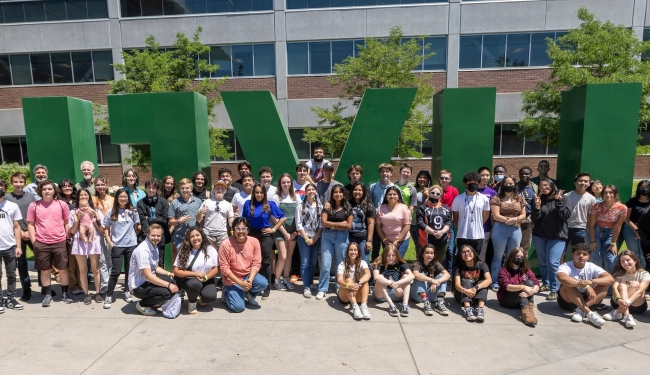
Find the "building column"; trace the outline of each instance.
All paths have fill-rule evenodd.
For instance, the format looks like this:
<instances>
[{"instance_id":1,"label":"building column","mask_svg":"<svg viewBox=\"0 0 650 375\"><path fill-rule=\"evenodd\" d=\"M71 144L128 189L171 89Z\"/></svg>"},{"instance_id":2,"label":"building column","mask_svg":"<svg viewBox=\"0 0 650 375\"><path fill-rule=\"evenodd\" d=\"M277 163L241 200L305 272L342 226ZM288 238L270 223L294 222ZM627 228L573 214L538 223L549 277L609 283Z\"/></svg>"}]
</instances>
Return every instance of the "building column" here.
<instances>
[{"instance_id":1,"label":"building column","mask_svg":"<svg viewBox=\"0 0 650 375\"><path fill-rule=\"evenodd\" d=\"M461 14L461 8L460 0L449 0L449 11L447 59L447 74L446 78L447 82L447 88L458 88L459 53L460 36Z\"/></svg>"},{"instance_id":2,"label":"building column","mask_svg":"<svg viewBox=\"0 0 650 375\"><path fill-rule=\"evenodd\" d=\"M107 2L110 30L111 46L113 61L115 63L123 63L121 52L122 52L120 21L120 0L108 0ZM114 68L114 79L117 80L123 78L121 74L119 74Z\"/></svg>"},{"instance_id":3,"label":"building column","mask_svg":"<svg viewBox=\"0 0 650 375\"><path fill-rule=\"evenodd\" d=\"M280 108L282 114L287 125L289 124L288 109L287 66L286 39L285 16L285 0L275 0L274 5L275 52L276 70L276 95L277 103Z\"/></svg>"}]
</instances>

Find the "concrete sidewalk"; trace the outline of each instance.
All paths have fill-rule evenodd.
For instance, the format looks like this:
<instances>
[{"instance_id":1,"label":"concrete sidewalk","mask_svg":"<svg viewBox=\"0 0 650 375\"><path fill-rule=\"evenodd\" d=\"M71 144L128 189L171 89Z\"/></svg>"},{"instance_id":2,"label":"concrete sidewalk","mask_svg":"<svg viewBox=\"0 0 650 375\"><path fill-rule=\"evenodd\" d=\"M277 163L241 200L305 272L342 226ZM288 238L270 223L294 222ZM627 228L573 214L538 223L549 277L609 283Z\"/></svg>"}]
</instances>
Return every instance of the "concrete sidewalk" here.
<instances>
[{"instance_id":1,"label":"concrete sidewalk","mask_svg":"<svg viewBox=\"0 0 650 375\"><path fill-rule=\"evenodd\" d=\"M543 295L537 296L539 325L533 328L522 325L518 310L505 310L499 307L494 294L490 291L485 323L470 323L461 318L459 306L448 293L446 301L450 310L450 316L424 316L421 304L412 304L409 318L393 318L388 315L387 304L369 303L372 320L355 322L333 293L321 300L303 298L301 285L293 292L272 291L270 300L260 301L261 308L237 314L229 312L221 302L199 307L196 315L187 315L187 301L183 304L181 316L174 320L157 317L145 317L136 312L134 303L124 303L119 282L112 309L104 310L101 304L83 305L81 296L74 296L76 303L67 305L60 301L59 286L53 286L57 294L50 308L41 308L42 296L34 282L34 295L22 311L7 310L0 318L5 339L0 364L1 373L50 374L124 374L147 373L183 374L194 373L254 374L299 373L324 374L470 374L583 374L589 372L626 374L644 374L650 359L650 313L635 317L638 324L632 331L615 321L597 329L587 323L573 323L555 302L546 302Z\"/></svg>"}]
</instances>

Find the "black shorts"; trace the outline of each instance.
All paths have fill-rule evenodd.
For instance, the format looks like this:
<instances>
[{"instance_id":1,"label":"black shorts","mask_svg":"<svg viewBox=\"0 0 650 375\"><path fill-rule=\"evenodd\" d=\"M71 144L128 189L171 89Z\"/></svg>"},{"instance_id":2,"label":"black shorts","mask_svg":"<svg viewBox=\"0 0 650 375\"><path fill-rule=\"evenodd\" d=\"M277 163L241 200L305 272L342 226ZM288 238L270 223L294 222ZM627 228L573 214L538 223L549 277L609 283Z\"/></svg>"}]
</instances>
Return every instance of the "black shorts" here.
<instances>
[{"instance_id":1,"label":"black shorts","mask_svg":"<svg viewBox=\"0 0 650 375\"><path fill-rule=\"evenodd\" d=\"M562 309L570 311L574 311L577 307L575 304L568 302L564 300L559 292L558 291L558 296L557 300L558 304ZM585 299L586 302L587 298L586 292L583 292L582 294L584 301Z\"/></svg>"}]
</instances>

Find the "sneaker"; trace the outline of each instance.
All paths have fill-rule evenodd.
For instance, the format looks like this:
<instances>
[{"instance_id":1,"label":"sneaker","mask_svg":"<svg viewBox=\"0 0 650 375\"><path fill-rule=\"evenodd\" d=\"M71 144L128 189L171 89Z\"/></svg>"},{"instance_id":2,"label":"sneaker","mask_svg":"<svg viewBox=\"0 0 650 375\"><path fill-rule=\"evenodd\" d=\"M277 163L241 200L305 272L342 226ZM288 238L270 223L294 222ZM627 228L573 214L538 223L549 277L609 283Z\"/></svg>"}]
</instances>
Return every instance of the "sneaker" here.
<instances>
[{"instance_id":1,"label":"sneaker","mask_svg":"<svg viewBox=\"0 0 650 375\"><path fill-rule=\"evenodd\" d=\"M613 310L608 313L607 313L602 316L605 320L610 321L614 321L623 319L623 317L622 313L621 313L616 310Z\"/></svg>"},{"instance_id":2,"label":"sneaker","mask_svg":"<svg viewBox=\"0 0 650 375\"><path fill-rule=\"evenodd\" d=\"M584 320L585 316L584 312L580 309L578 308L577 307L571 319L574 322L581 322Z\"/></svg>"},{"instance_id":3,"label":"sneaker","mask_svg":"<svg viewBox=\"0 0 650 375\"><path fill-rule=\"evenodd\" d=\"M319 291L317 295L316 294L316 299L318 300L322 300L325 296L325 292Z\"/></svg>"},{"instance_id":4,"label":"sneaker","mask_svg":"<svg viewBox=\"0 0 650 375\"><path fill-rule=\"evenodd\" d=\"M499 289L498 285L494 284L495 285L490 286L490 290L493 292L495 292L495 293L499 291Z\"/></svg>"},{"instance_id":5,"label":"sneaker","mask_svg":"<svg viewBox=\"0 0 650 375\"><path fill-rule=\"evenodd\" d=\"M334 282L335 284L336 280L336 276L330 276L329 280L330 282Z\"/></svg>"},{"instance_id":6,"label":"sneaker","mask_svg":"<svg viewBox=\"0 0 650 375\"><path fill-rule=\"evenodd\" d=\"M395 305L390 305L389 308L389 315L393 317L397 317L399 314Z\"/></svg>"},{"instance_id":7,"label":"sneaker","mask_svg":"<svg viewBox=\"0 0 650 375\"><path fill-rule=\"evenodd\" d=\"M46 294L45 297L42 302L42 307L49 307L51 304L52 300L52 296L48 294Z\"/></svg>"},{"instance_id":8,"label":"sneaker","mask_svg":"<svg viewBox=\"0 0 650 375\"><path fill-rule=\"evenodd\" d=\"M112 297L110 296L106 296L106 298L104 300L103 308L106 309L110 309L111 307L112 301Z\"/></svg>"},{"instance_id":9,"label":"sneaker","mask_svg":"<svg viewBox=\"0 0 650 375\"><path fill-rule=\"evenodd\" d=\"M188 305L188 313L191 314L196 314L197 312L197 304L196 302L194 303L189 302Z\"/></svg>"},{"instance_id":10,"label":"sneaker","mask_svg":"<svg viewBox=\"0 0 650 375\"><path fill-rule=\"evenodd\" d=\"M624 322L627 328L632 328L637 325L631 314L629 314L623 318L623 322Z\"/></svg>"},{"instance_id":11,"label":"sneaker","mask_svg":"<svg viewBox=\"0 0 650 375\"><path fill-rule=\"evenodd\" d=\"M261 297L262 300L267 300L270 296L270 288L267 288L262 292Z\"/></svg>"},{"instance_id":12,"label":"sneaker","mask_svg":"<svg viewBox=\"0 0 650 375\"><path fill-rule=\"evenodd\" d=\"M286 288L286 289L291 290L295 290L295 287L292 282L289 281L291 280L284 278L286 279L283 279L284 284Z\"/></svg>"},{"instance_id":13,"label":"sneaker","mask_svg":"<svg viewBox=\"0 0 650 375\"><path fill-rule=\"evenodd\" d=\"M84 294L83 290L81 289L77 289L73 291L70 293L73 295L79 295Z\"/></svg>"},{"instance_id":14,"label":"sneaker","mask_svg":"<svg viewBox=\"0 0 650 375\"><path fill-rule=\"evenodd\" d=\"M0 302L0 314L4 313L5 312L5 308Z\"/></svg>"},{"instance_id":15,"label":"sneaker","mask_svg":"<svg viewBox=\"0 0 650 375\"><path fill-rule=\"evenodd\" d=\"M32 295L31 289L23 289L23 292L21 297L20 298L21 301L25 301L25 302L30 300Z\"/></svg>"},{"instance_id":16,"label":"sneaker","mask_svg":"<svg viewBox=\"0 0 650 375\"><path fill-rule=\"evenodd\" d=\"M544 285L540 287L540 292L548 292L550 291L550 287L548 285Z\"/></svg>"},{"instance_id":17,"label":"sneaker","mask_svg":"<svg viewBox=\"0 0 650 375\"><path fill-rule=\"evenodd\" d=\"M546 298L546 300L553 301L557 300L558 296L559 295L555 292L550 292Z\"/></svg>"},{"instance_id":18,"label":"sneaker","mask_svg":"<svg viewBox=\"0 0 650 375\"><path fill-rule=\"evenodd\" d=\"M74 302L74 301L70 295L66 292L65 291L62 295L62 301L66 303L66 304L70 304Z\"/></svg>"},{"instance_id":19,"label":"sneaker","mask_svg":"<svg viewBox=\"0 0 650 375\"><path fill-rule=\"evenodd\" d=\"M19 303L12 297L5 299L4 307L15 310L21 310L24 308L22 304Z\"/></svg>"},{"instance_id":20,"label":"sneaker","mask_svg":"<svg viewBox=\"0 0 650 375\"><path fill-rule=\"evenodd\" d=\"M474 314L474 309L470 306L468 307L466 307L464 311L464 316L467 321L474 321L476 320L476 316Z\"/></svg>"},{"instance_id":21,"label":"sneaker","mask_svg":"<svg viewBox=\"0 0 650 375\"><path fill-rule=\"evenodd\" d=\"M276 279L273 284L276 290L279 290L286 291L286 287L285 287L283 282L280 280L276 278Z\"/></svg>"},{"instance_id":22,"label":"sneaker","mask_svg":"<svg viewBox=\"0 0 650 375\"><path fill-rule=\"evenodd\" d=\"M304 287L303 296L306 298L311 298L312 296L311 290L307 287L305 289Z\"/></svg>"},{"instance_id":23,"label":"sneaker","mask_svg":"<svg viewBox=\"0 0 650 375\"><path fill-rule=\"evenodd\" d=\"M368 320L371 319L371 315L368 310L367 304L361 304L360 307L361 312L364 320Z\"/></svg>"},{"instance_id":24,"label":"sneaker","mask_svg":"<svg viewBox=\"0 0 650 375\"><path fill-rule=\"evenodd\" d=\"M85 305L88 305L92 303L92 298L91 294L85 294L84 297L83 301Z\"/></svg>"},{"instance_id":25,"label":"sneaker","mask_svg":"<svg viewBox=\"0 0 650 375\"><path fill-rule=\"evenodd\" d=\"M95 294L94 297L94 301L97 303L103 303L104 301L104 300L100 294Z\"/></svg>"},{"instance_id":26,"label":"sneaker","mask_svg":"<svg viewBox=\"0 0 650 375\"><path fill-rule=\"evenodd\" d=\"M402 307L401 314L400 312L401 317L408 317L409 315L409 305L407 304L403 304Z\"/></svg>"},{"instance_id":27,"label":"sneaker","mask_svg":"<svg viewBox=\"0 0 650 375\"><path fill-rule=\"evenodd\" d=\"M250 293L251 292L246 292L245 295L246 300L250 306L259 306L259 304L256 299L257 298Z\"/></svg>"},{"instance_id":28,"label":"sneaker","mask_svg":"<svg viewBox=\"0 0 650 375\"><path fill-rule=\"evenodd\" d=\"M475 314L476 318L474 319L478 322L483 322L485 319L484 311L483 308L479 307L475 309Z\"/></svg>"},{"instance_id":29,"label":"sneaker","mask_svg":"<svg viewBox=\"0 0 650 375\"><path fill-rule=\"evenodd\" d=\"M149 316L154 316L156 315L156 311L153 309L149 307L143 307L140 305L140 301L139 300L136 304L136 310L140 312L142 315Z\"/></svg>"},{"instance_id":30,"label":"sneaker","mask_svg":"<svg viewBox=\"0 0 650 375\"><path fill-rule=\"evenodd\" d=\"M444 301L440 300L438 300L434 302L433 310L443 316L448 316L449 313L448 310L445 305Z\"/></svg>"},{"instance_id":31,"label":"sneaker","mask_svg":"<svg viewBox=\"0 0 650 375\"><path fill-rule=\"evenodd\" d=\"M431 305L430 301L425 301L424 304L424 314L428 316L432 316L433 314L433 309Z\"/></svg>"},{"instance_id":32,"label":"sneaker","mask_svg":"<svg viewBox=\"0 0 650 375\"><path fill-rule=\"evenodd\" d=\"M601 327L605 324L605 320L596 312L592 311L586 315L587 318L590 323L597 327Z\"/></svg>"},{"instance_id":33,"label":"sneaker","mask_svg":"<svg viewBox=\"0 0 650 375\"><path fill-rule=\"evenodd\" d=\"M133 299L131 293L129 291L125 291L124 294L124 300L128 303L132 303L133 301Z\"/></svg>"},{"instance_id":34,"label":"sneaker","mask_svg":"<svg viewBox=\"0 0 650 375\"><path fill-rule=\"evenodd\" d=\"M355 304L352 306L353 314L353 318L356 320L361 320L363 319L363 315L361 312L359 305Z\"/></svg>"},{"instance_id":35,"label":"sneaker","mask_svg":"<svg viewBox=\"0 0 650 375\"><path fill-rule=\"evenodd\" d=\"M596 311L597 310L600 311L606 309L608 306L602 303L601 303L595 306Z\"/></svg>"}]
</instances>

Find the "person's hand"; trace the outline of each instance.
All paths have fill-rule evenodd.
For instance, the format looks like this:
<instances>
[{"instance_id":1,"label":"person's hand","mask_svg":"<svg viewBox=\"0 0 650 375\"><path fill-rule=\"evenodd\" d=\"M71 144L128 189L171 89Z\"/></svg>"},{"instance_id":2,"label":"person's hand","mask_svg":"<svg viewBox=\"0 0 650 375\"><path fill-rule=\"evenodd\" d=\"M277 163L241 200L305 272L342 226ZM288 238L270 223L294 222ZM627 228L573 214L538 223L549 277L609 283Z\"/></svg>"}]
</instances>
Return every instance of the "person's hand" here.
<instances>
[{"instance_id":1,"label":"person's hand","mask_svg":"<svg viewBox=\"0 0 650 375\"><path fill-rule=\"evenodd\" d=\"M80 221L82 217L83 217L85 213L83 211L79 210L77 210L75 214L75 215L77 219L77 221Z\"/></svg>"},{"instance_id":2,"label":"person's hand","mask_svg":"<svg viewBox=\"0 0 650 375\"><path fill-rule=\"evenodd\" d=\"M595 296L596 294L593 288L594 287L591 287L587 288L585 293L587 297L586 300L592 300Z\"/></svg>"},{"instance_id":3,"label":"person's hand","mask_svg":"<svg viewBox=\"0 0 650 375\"><path fill-rule=\"evenodd\" d=\"M291 236L291 234L287 232L288 233L283 234L283 236L286 241L290 241L291 239L292 234Z\"/></svg>"},{"instance_id":4,"label":"person's hand","mask_svg":"<svg viewBox=\"0 0 650 375\"><path fill-rule=\"evenodd\" d=\"M196 272L195 275L196 278L202 281L204 280L205 274L202 272Z\"/></svg>"},{"instance_id":5,"label":"person's hand","mask_svg":"<svg viewBox=\"0 0 650 375\"><path fill-rule=\"evenodd\" d=\"M400 241L396 240L391 243L396 247L399 248L400 244Z\"/></svg>"},{"instance_id":6,"label":"person's hand","mask_svg":"<svg viewBox=\"0 0 650 375\"><path fill-rule=\"evenodd\" d=\"M190 219L191 216L189 215L185 215L178 219L178 222L182 224L186 222Z\"/></svg>"},{"instance_id":7,"label":"person's hand","mask_svg":"<svg viewBox=\"0 0 650 375\"><path fill-rule=\"evenodd\" d=\"M630 304L627 303L627 301L621 298L621 299L616 300L616 304L618 304L619 308L617 309L622 309L622 311L624 311L630 307Z\"/></svg>"},{"instance_id":8,"label":"person's hand","mask_svg":"<svg viewBox=\"0 0 650 375\"><path fill-rule=\"evenodd\" d=\"M359 285L356 283L351 283L353 284L348 284L348 288L346 289L348 289L355 292L359 289Z\"/></svg>"},{"instance_id":9,"label":"person's hand","mask_svg":"<svg viewBox=\"0 0 650 375\"><path fill-rule=\"evenodd\" d=\"M252 282L249 280L241 280L239 284L244 290L245 291L249 291L252 287Z\"/></svg>"},{"instance_id":10,"label":"person's hand","mask_svg":"<svg viewBox=\"0 0 650 375\"><path fill-rule=\"evenodd\" d=\"M472 288L468 288L470 289L465 289L464 294L470 298L474 298L476 294L476 289Z\"/></svg>"},{"instance_id":11,"label":"person's hand","mask_svg":"<svg viewBox=\"0 0 650 375\"><path fill-rule=\"evenodd\" d=\"M434 230L434 238L439 239L442 237L442 233L440 231L436 230Z\"/></svg>"},{"instance_id":12,"label":"person's hand","mask_svg":"<svg viewBox=\"0 0 650 375\"><path fill-rule=\"evenodd\" d=\"M202 205L199 210L198 213L202 215L204 215L207 211L207 207L204 205Z\"/></svg>"},{"instance_id":13,"label":"person's hand","mask_svg":"<svg viewBox=\"0 0 650 375\"><path fill-rule=\"evenodd\" d=\"M372 242L370 241L366 241L365 246L366 251L371 251L373 246L372 247Z\"/></svg>"},{"instance_id":14,"label":"person's hand","mask_svg":"<svg viewBox=\"0 0 650 375\"><path fill-rule=\"evenodd\" d=\"M107 243L109 247L109 249L112 249L114 247L114 243L110 240L107 237L106 241L107 239Z\"/></svg>"},{"instance_id":15,"label":"person's hand","mask_svg":"<svg viewBox=\"0 0 650 375\"><path fill-rule=\"evenodd\" d=\"M541 199L538 195L537 197L536 195L534 204L536 209L540 209L541 205Z\"/></svg>"},{"instance_id":16,"label":"person's hand","mask_svg":"<svg viewBox=\"0 0 650 375\"><path fill-rule=\"evenodd\" d=\"M589 246L592 251L595 251L598 246L599 248L599 245L595 242L591 242Z\"/></svg>"},{"instance_id":17,"label":"person's hand","mask_svg":"<svg viewBox=\"0 0 650 375\"><path fill-rule=\"evenodd\" d=\"M529 297L533 295L534 293L534 289L530 287L526 286L524 288L519 294L520 297Z\"/></svg>"},{"instance_id":18,"label":"person's hand","mask_svg":"<svg viewBox=\"0 0 650 375\"><path fill-rule=\"evenodd\" d=\"M403 297L403 293L404 293L403 289L400 287L396 288L395 287L394 292L395 296L399 298Z\"/></svg>"},{"instance_id":19,"label":"person's hand","mask_svg":"<svg viewBox=\"0 0 650 375\"><path fill-rule=\"evenodd\" d=\"M312 246L312 245L314 242L312 238L307 238L306 240L305 238L305 243L310 246Z\"/></svg>"},{"instance_id":20,"label":"person's hand","mask_svg":"<svg viewBox=\"0 0 650 375\"><path fill-rule=\"evenodd\" d=\"M636 231L635 233L635 237L638 241L639 240L641 239L638 233L638 231Z\"/></svg>"},{"instance_id":21,"label":"person's hand","mask_svg":"<svg viewBox=\"0 0 650 375\"><path fill-rule=\"evenodd\" d=\"M16 247L15 253L15 257L18 258L22 255L22 249L20 247Z\"/></svg>"},{"instance_id":22,"label":"person's hand","mask_svg":"<svg viewBox=\"0 0 650 375\"><path fill-rule=\"evenodd\" d=\"M273 234L274 232L272 228L263 228L262 231L265 234Z\"/></svg>"},{"instance_id":23,"label":"person's hand","mask_svg":"<svg viewBox=\"0 0 650 375\"><path fill-rule=\"evenodd\" d=\"M288 240L292 241L295 241L297 237L297 233L293 232L295 233L291 233L290 235L290 239Z\"/></svg>"},{"instance_id":24,"label":"person's hand","mask_svg":"<svg viewBox=\"0 0 650 375\"><path fill-rule=\"evenodd\" d=\"M611 243L608 249L612 254L616 256L618 253L618 251L615 243Z\"/></svg>"},{"instance_id":25,"label":"person's hand","mask_svg":"<svg viewBox=\"0 0 650 375\"><path fill-rule=\"evenodd\" d=\"M554 197L555 200L562 200L563 195L564 191L565 190L559 190L555 196Z\"/></svg>"},{"instance_id":26,"label":"person's hand","mask_svg":"<svg viewBox=\"0 0 650 375\"><path fill-rule=\"evenodd\" d=\"M178 292L178 288L176 284L170 283L168 287L168 290L172 293L176 293Z\"/></svg>"},{"instance_id":27,"label":"person's hand","mask_svg":"<svg viewBox=\"0 0 650 375\"><path fill-rule=\"evenodd\" d=\"M432 288L434 287L438 287L440 284L440 280L438 279L433 279L430 283Z\"/></svg>"},{"instance_id":28,"label":"person's hand","mask_svg":"<svg viewBox=\"0 0 650 375\"><path fill-rule=\"evenodd\" d=\"M30 240L29 233L28 231L22 231L21 229L21 236L23 240L28 241Z\"/></svg>"}]
</instances>

